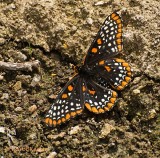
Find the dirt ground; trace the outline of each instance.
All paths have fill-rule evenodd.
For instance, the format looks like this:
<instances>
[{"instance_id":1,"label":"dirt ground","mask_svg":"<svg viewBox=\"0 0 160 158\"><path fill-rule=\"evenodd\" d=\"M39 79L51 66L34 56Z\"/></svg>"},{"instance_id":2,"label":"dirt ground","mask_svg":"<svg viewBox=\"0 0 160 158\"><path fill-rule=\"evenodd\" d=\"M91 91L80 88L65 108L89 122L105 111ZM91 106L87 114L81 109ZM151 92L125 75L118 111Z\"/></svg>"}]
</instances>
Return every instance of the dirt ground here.
<instances>
[{"instance_id":1,"label":"dirt ground","mask_svg":"<svg viewBox=\"0 0 160 158\"><path fill-rule=\"evenodd\" d=\"M160 157L160 4L159 0L106 0L102 1L94 0L93 1L87 0L37 0L33 1L25 0L2 0L0 3L0 60L6 63L10 62L19 63L33 62L38 61L36 66L19 70L10 70L0 64L0 158L42 157L52 158L57 157L76 158L126 158L130 157L135 158L156 158ZM122 58L129 62L133 70L133 75L131 83L123 91L119 92L119 98L114 108L108 113L97 115L91 113L87 110L84 110L83 114L56 128L50 128L46 127L43 121L46 113L58 93L74 72L71 64L80 64L100 26L108 15L118 10L121 15L123 20L124 48Z\"/></svg>"}]
</instances>

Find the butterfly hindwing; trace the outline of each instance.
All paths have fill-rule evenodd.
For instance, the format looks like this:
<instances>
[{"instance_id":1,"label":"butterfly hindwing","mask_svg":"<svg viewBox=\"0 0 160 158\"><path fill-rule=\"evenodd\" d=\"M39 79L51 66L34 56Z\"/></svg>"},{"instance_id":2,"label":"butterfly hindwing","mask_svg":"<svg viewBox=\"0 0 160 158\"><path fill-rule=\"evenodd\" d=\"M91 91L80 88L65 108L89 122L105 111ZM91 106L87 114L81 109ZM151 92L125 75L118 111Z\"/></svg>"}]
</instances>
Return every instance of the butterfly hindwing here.
<instances>
[{"instance_id":1,"label":"butterfly hindwing","mask_svg":"<svg viewBox=\"0 0 160 158\"><path fill-rule=\"evenodd\" d=\"M94 81L90 80L86 82L85 85L86 88L85 89L84 96L85 100L84 104L88 110L92 112L97 114L100 113L104 113L105 111L109 111L114 105L117 98L117 93L114 91L110 89L102 87L101 85L101 87L93 82Z\"/></svg>"},{"instance_id":2,"label":"butterfly hindwing","mask_svg":"<svg viewBox=\"0 0 160 158\"><path fill-rule=\"evenodd\" d=\"M122 90L130 82L131 78L131 68L128 63L121 59L115 58L111 59L103 60L105 59L103 59L99 61L96 65L96 67L97 71L101 78L107 82L114 88L117 90Z\"/></svg>"},{"instance_id":3,"label":"butterfly hindwing","mask_svg":"<svg viewBox=\"0 0 160 158\"><path fill-rule=\"evenodd\" d=\"M83 99L81 93L81 77L80 79L79 75L75 75L65 86L60 93L52 105L50 109L46 115L45 119L45 123L49 126L55 126L67 121L68 120L73 117L81 113L83 109Z\"/></svg>"},{"instance_id":4,"label":"butterfly hindwing","mask_svg":"<svg viewBox=\"0 0 160 158\"><path fill-rule=\"evenodd\" d=\"M86 56L84 64L88 64L88 65L98 60L103 57L108 58L112 57L118 54L122 49L122 21L120 16L116 13L112 13L111 15L107 17L102 26L97 34L96 38L95 38L90 47Z\"/></svg>"}]
</instances>

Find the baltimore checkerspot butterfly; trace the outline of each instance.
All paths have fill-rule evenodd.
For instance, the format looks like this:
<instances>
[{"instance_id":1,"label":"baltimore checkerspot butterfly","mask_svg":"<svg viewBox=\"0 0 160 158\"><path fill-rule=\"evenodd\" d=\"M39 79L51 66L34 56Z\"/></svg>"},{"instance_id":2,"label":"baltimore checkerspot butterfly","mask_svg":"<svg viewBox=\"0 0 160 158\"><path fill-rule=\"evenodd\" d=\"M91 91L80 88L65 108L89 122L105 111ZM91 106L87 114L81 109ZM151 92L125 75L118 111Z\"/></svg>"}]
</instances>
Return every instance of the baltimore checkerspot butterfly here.
<instances>
[{"instance_id":1,"label":"baltimore checkerspot butterfly","mask_svg":"<svg viewBox=\"0 0 160 158\"><path fill-rule=\"evenodd\" d=\"M118 13L114 12L109 16L107 17L96 36L91 45L85 58L83 65L80 67L76 67L77 72L74 76L64 87L60 92L53 104L50 108L45 117L45 123L49 126L55 126L65 122L71 118L77 116L75 115L81 114L85 106L89 111L97 114L102 113L108 111L113 107L115 103L117 98L117 94L115 90L121 90L128 85L131 79L131 68L128 63L121 59L114 57L122 52L122 21Z\"/></svg>"}]
</instances>

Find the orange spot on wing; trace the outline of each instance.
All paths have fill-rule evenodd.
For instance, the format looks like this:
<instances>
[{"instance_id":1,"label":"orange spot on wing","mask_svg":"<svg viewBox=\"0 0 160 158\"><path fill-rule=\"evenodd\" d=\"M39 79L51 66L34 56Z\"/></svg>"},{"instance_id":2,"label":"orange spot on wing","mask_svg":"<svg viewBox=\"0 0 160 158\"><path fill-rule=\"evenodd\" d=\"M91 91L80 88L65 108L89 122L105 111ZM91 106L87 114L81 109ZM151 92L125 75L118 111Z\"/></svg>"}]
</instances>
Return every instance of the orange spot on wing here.
<instances>
[{"instance_id":1,"label":"orange spot on wing","mask_svg":"<svg viewBox=\"0 0 160 158\"><path fill-rule=\"evenodd\" d=\"M128 84L126 83L128 82L122 81L121 85L124 87Z\"/></svg>"},{"instance_id":2,"label":"orange spot on wing","mask_svg":"<svg viewBox=\"0 0 160 158\"><path fill-rule=\"evenodd\" d=\"M90 111L91 111L91 107L89 103L85 103L86 108Z\"/></svg>"},{"instance_id":3,"label":"orange spot on wing","mask_svg":"<svg viewBox=\"0 0 160 158\"><path fill-rule=\"evenodd\" d=\"M53 121L53 125L56 126L57 124L57 123L54 119Z\"/></svg>"},{"instance_id":4,"label":"orange spot on wing","mask_svg":"<svg viewBox=\"0 0 160 158\"><path fill-rule=\"evenodd\" d=\"M45 121L45 123L51 126L52 125L56 126L54 125L56 125L56 121L51 119L52 118L46 118Z\"/></svg>"},{"instance_id":5,"label":"orange spot on wing","mask_svg":"<svg viewBox=\"0 0 160 158\"><path fill-rule=\"evenodd\" d=\"M131 76L131 72L128 72L127 75L130 76Z\"/></svg>"},{"instance_id":6,"label":"orange spot on wing","mask_svg":"<svg viewBox=\"0 0 160 158\"><path fill-rule=\"evenodd\" d=\"M122 90L124 88L122 86L118 86L117 89L118 90Z\"/></svg>"},{"instance_id":7,"label":"orange spot on wing","mask_svg":"<svg viewBox=\"0 0 160 158\"><path fill-rule=\"evenodd\" d=\"M92 48L91 52L93 53L97 53L98 49L96 48Z\"/></svg>"},{"instance_id":8,"label":"orange spot on wing","mask_svg":"<svg viewBox=\"0 0 160 158\"><path fill-rule=\"evenodd\" d=\"M121 44L122 42L122 40L121 39L117 39L117 44Z\"/></svg>"},{"instance_id":9,"label":"orange spot on wing","mask_svg":"<svg viewBox=\"0 0 160 158\"><path fill-rule=\"evenodd\" d=\"M81 110L77 110L76 113L79 114L83 111Z\"/></svg>"},{"instance_id":10,"label":"orange spot on wing","mask_svg":"<svg viewBox=\"0 0 160 158\"><path fill-rule=\"evenodd\" d=\"M104 60L101 60L99 63L99 65L104 65L105 61L104 63Z\"/></svg>"},{"instance_id":11,"label":"orange spot on wing","mask_svg":"<svg viewBox=\"0 0 160 158\"><path fill-rule=\"evenodd\" d=\"M62 46L65 50L66 49L68 48L68 45L64 43Z\"/></svg>"},{"instance_id":12,"label":"orange spot on wing","mask_svg":"<svg viewBox=\"0 0 160 158\"><path fill-rule=\"evenodd\" d=\"M98 110L94 107L92 107L91 111L95 113L98 113Z\"/></svg>"},{"instance_id":13,"label":"orange spot on wing","mask_svg":"<svg viewBox=\"0 0 160 158\"><path fill-rule=\"evenodd\" d=\"M109 108L108 107L104 107L105 111L109 111Z\"/></svg>"},{"instance_id":14,"label":"orange spot on wing","mask_svg":"<svg viewBox=\"0 0 160 158\"><path fill-rule=\"evenodd\" d=\"M132 79L129 77L125 77L125 81L128 82Z\"/></svg>"},{"instance_id":15,"label":"orange spot on wing","mask_svg":"<svg viewBox=\"0 0 160 158\"><path fill-rule=\"evenodd\" d=\"M121 64L125 67L128 67L129 65L129 64L125 62Z\"/></svg>"},{"instance_id":16,"label":"orange spot on wing","mask_svg":"<svg viewBox=\"0 0 160 158\"><path fill-rule=\"evenodd\" d=\"M121 19L119 19L115 22L118 24L122 23L121 22Z\"/></svg>"},{"instance_id":17,"label":"orange spot on wing","mask_svg":"<svg viewBox=\"0 0 160 158\"><path fill-rule=\"evenodd\" d=\"M56 121L51 119L52 118L46 118L45 121L45 123L49 125L50 126L54 125L55 127L57 123Z\"/></svg>"},{"instance_id":18,"label":"orange spot on wing","mask_svg":"<svg viewBox=\"0 0 160 158\"><path fill-rule=\"evenodd\" d=\"M95 91L93 90L89 90L89 93L93 95L95 94Z\"/></svg>"},{"instance_id":19,"label":"orange spot on wing","mask_svg":"<svg viewBox=\"0 0 160 158\"><path fill-rule=\"evenodd\" d=\"M119 25L118 23L118 28L121 29L122 27L122 23L120 23Z\"/></svg>"},{"instance_id":20,"label":"orange spot on wing","mask_svg":"<svg viewBox=\"0 0 160 158\"><path fill-rule=\"evenodd\" d=\"M98 112L100 113L104 113L104 110L103 109L99 109Z\"/></svg>"},{"instance_id":21,"label":"orange spot on wing","mask_svg":"<svg viewBox=\"0 0 160 158\"><path fill-rule=\"evenodd\" d=\"M121 38L122 37L122 33L117 33L116 36L116 38Z\"/></svg>"},{"instance_id":22,"label":"orange spot on wing","mask_svg":"<svg viewBox=\"0 0 160 158\"><path fill-rule=\"evenodd\" d=\"M112 108L114 104L110 103L107 104L108 109L111 109Z\"/></svg>"},{"instance_id":23,"label":"orange spot on wing","mask_svg":"<svg viewBox=\"0 0 160 158\"><path fill-rule=\"evenodd\" d=\"M116 100L116 98L112 98L111 97L110 102L114 104L114 103Z\"/></svg>"},{"instance_id":24,"label":"orange spot on wing","mask_svg":"<svg viewBox=\"0 0 160 158\"><path fill-rule=\"evenodd\" d=\"M114 90L112 93L112 96L116 98L117 96L117 94Z\"/></svg>"},{"instance_id":25,"label":"orange spot on wing","mask_svg":"<svg viewBox=\"0 0 160 158\"><path fill-rule=\"evenodd\" d=\"M82 88L83 93L85 90L86 92L86 87L84 85Z\"/></svg>"},{"instance_id":26,"label":"orange spot on wing","mask_svg":"<svg viewBox=\"0 0 160 158\"><path fill-rule=\"evenodd\" d=\"M119 31L117 32L122 33L122 29L121 28L117 30Z\"/></svg>"},{"instance_id":27,"label":"orange spot on wing","mask_svg":"<svg viewBox=\"0 0 160 158\"><path fill-rule=\"evenodd\" d=\"M116 16L112 18L115 20L119 19L119 16Z\"/></svg>"},{"instance_id":28,"label":"orange spot on wing","mask_svg":"<svg viewBox=\"0 0 160 158\"><path fill-rule=\"evenodd\" d=\"M53 121L52 119L49 119L48 123L51 125L52 125Z\"/></svg>"},{"instance_id":29,"label":"orange spot on wing","mask_svg":"<svg viewBox=\"0 0 160 158\"><path fill-rule=\"evenodd\" d=\"M131 71L131 69L129 66L127 67L126 68L127 71Z\"/></svg>"},{"instance_id":30,"label":"orange spot on wing","mask_svg":"<svg viewBox=\"0 0 160 158\"><path fill-rule=\"evenodd\" d=\"M71 85L69 85L68 88L69 91L72 91L73 90L73 86Z\"/></svg>"},{"instance_id":31,"label":"orange spot on wing","mask_svg":"<svg viewBox=\"0 0 160 158\"><path fill-rule=\"evenodd\" d=\"M111 18L114 18L116 15L114 12L111 16Z\"/></svg>"},{"instance_id":32,"label":"orange spot on wing","mask_svg":"<svg viewBox=\"0 0 160 158\"><path fill-rule=\"evenodd\" d=\"M63 94L62 97L64 99L65 99L69 96L67 94Z\"/></svg>"},{"instance_id":33,"label":"orange spot on wing","mask_svg":"<svg viewBox=\"0 0 160 158\"><path fill-rule=\"evenodd\" d=\"M64 122L67 120L64 118L61 119L63 123Z\"/></svg>"},{"instance_id":34,"label":"orange spot on wing","mask_svg":"<svg viewBox=\"0 0 160 158\"><path fill-rule=\"evenodd\" d=\"M120 62L121 63L126 61L122 59L121 59L116 59L116 62Z\"/></svg>"},{"instance_id":35,"label":"orange spot on wing","mask_svg":"<svg viewBox=\"0 0 160 158\"><path fill-rule=\"evenodd\" d=\"M61 120L60 118L57 122L57 124L61 124Z\"/></svg>"},{"instance_id":36,"label":"orange spot on wing","mask_svg":"<svg viewBox=\"0 0 160 158\"><path fill-rule=\"evenodd\" d=\"M118 45L118 50L121 51L122 49L122 45Z\"/></svg>"},{"instance_id":37,"label":"orange spot on wing","mask_svg":"<svg viewBox=\"0 0 160 158\"><path fill-rule=\"evenodd\" d=\"M51 124L49 123L51 119L50 118L46 118L45 121L46 124ZM52 125L52 122L51 123Z\"/></svg>"},{"instance_id":38,"label":"orange spot on wing","mask_svg":"<svg viewBox=\"0 0 160 158\"><path fill-rule=\"evenodd\" d=\"M102 44L102 40L99 38L98 40L97 38L97 42L100 46Z\"/></svg>"},{"instance_id":39,"label":"orange spot on wing","mask_svg":"<svg viewBox=\"0 0 160 158\"><path fill-rule=\"evenodd\" d=\"M71 116L74 117L76 114L76 112L71 112Z\"/></svg>"},{"instance_id":40,"label":"orange spot on wing","mask_svg":"<svg viewBox=\"0 0 160 158\"><path fill-rule=\"evenodd\" d=\"M109 73L111 70L112 69L108 66L105 66L105 68Z\"/></svg>"},{"instance_id":41,"label":"orange spot on wing","mask_svg":"<svg viewBox=\"0 0 160 158\"><path fill-rule=\"evenodd\" d=\"M67 116L66 117L65 116L66 120L70 119L70 117L71 117L69 113L65 115Z\"/></svg>"}]
</instances>

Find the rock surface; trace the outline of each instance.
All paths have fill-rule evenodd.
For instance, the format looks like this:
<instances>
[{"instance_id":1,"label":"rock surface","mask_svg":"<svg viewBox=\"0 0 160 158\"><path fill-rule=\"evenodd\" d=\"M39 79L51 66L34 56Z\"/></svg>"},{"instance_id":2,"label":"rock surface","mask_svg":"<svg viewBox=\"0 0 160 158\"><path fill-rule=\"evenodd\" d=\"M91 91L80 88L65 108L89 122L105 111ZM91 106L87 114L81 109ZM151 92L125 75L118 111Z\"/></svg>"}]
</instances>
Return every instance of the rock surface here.
<instances>
[{"instance_id":1,"label":"rock surface","mask_svg":"<svg viewBox=\"0 0 160 158\"><path fill-rule=\"evenodd\" d=\"M0 1L0 61L9 62L23 62L36 60L40 61L40 69L31 72L19 71L0 70L0 149L1 157L83 157L87 158L96 157L155 157L159 157L159 140L160 120L159 116L160 110L159 100L160 96L160 66L159 62L160 50L160 36L159 32L160 20L160 9L159 0L130 0L126 1L116 0L111 1L109 0L102 1L94 0L77 1L69 0L36 0L32 1L26 0L9 1ZM86 110L82 115L75 118L60 127L50 129L44 125L43 121L45 114L53 102L54 98L58 93L74 72L71 65L76 63L80 64L92 41L106 17L118 9L123 19L124 49L124 56L121 57L128 61L133 69L133 80L127 88L120 92L119 99L115 107L111 112L100 115L91 114Z\"/></svg>"}]
</instances>

